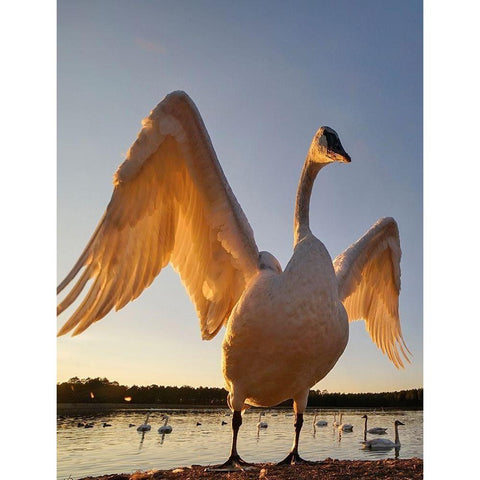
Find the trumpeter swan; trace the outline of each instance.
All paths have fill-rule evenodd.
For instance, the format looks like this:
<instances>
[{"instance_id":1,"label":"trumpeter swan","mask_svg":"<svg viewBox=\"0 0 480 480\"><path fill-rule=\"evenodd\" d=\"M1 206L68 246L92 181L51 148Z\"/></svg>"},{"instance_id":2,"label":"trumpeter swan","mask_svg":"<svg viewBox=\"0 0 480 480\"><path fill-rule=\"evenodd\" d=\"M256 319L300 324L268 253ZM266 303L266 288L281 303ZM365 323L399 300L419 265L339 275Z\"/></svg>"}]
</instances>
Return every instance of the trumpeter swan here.
<instances>
[{"instance_id":1,"label":"trumpeter swan","mask_svg":"<svg viewBox=\"0 0 480 480\"><path fill-rule=\"evenodd\" d=\"M341 424L337 421L337 413L334 413L333 427L337 427Z\"/></svg>"},{"instance_id":2,"label":"trumpeter swan","mask_svg":"<svg viewBox=\"0 0 480 480\"><path fill-rule=\"evenodd\" d=\"M266 428L268 427L268 423L266 422L261 421L261 417L264 416L264 413L260 413L259 416L258 422L257 424L257 428L261 429Z\"/></svg>"},{"instance_id":3,"label":"trumpeter swan","mask_svg":"<svg viewBox=\"0 0 480 480\"><path fill-rule=\"evenodd\" d=\"M81 256L58 288L59 293L75 278L76 282L57 307L59 315L72 304L90 282L83 300L59 331L58 336L72 331L76 336L113 309L118 310L140 295L169 262L178 272L196 309L203 339L212 339L225 324L226 329L223 345L223 370L232 417L232 443L230 458L218 470L242 468L245 463L237 453L237 438L245 405L270 407L293 398L295 433L293 447L283 463L303 462L298 453L298 441L310 388L322 379L334 366L346 347L349 332L348 321L363 319L372 339L397 367L403 367L402 355L408 360L398 312L401 254L397 224L392 218L380 219L359 239L333 261L323 243L312 234L309 225L309 206L314 180L321 169L334 162L349 163L351 158L345 151L336 132L328 127L321 127L314 136L305 160L297 192L294 219L294 249L292 257L283 271L279 262L271 253L259 251L251 228L225 177L200 114L191 99L183 92L172 92L143 120L143 127L114 176L114 189L110 203Z\"/></svg>"},{"instance_id":4,"label":"trumpeter swan","mask_svg":"<svg viewBox=\"0 0 480 480\"><path fill-rule=\"evenodd\" d=\"M163 414L162 419L164 419L164 425L161 426L158 430L159 433L163 434L167 434L171 433L173 429L171 425L167 425L169 417L170 416L164 415Z\"/></svg>"},{"instance_id":5,"label":"trumpeter swan","mask_svg":"<svg viewBox=\"0 0 480 480\"><path fill-rule=\"evenodd\" d=\"M149 418L151 414L150 411L147 415L145 420L144 423L137 427L137 431L142 432L150 431L151 429L151 425L148 424L148 422Z\"/></svg>"},{"instance_id":6,"label":"trumpeter swan","mask_svg":"<svg viewBox=\"0 0 480 480\"><path fill-rule=\"evenodd\" d=\"M343 417L343 413L340 413L340 415L339 424L337 428L342 431L345 432L349 432L353 431L353 425L349 424L344 424L342 421Z\"/></svg>"},{"instance_id":7,"label":"trumpeter swan","mask_svg":"<svg viewBox=\"0 0 480 480\"><path fill-rule=\"evenodd\" d=\"M316 426L327 426L328 424L328 422L324 420L320 420L316 422L317 415L318 415L316 411L314 416L313 423Z\"/></svg>"},{"instance_id":8,"label":"trumpeter swan","mask_svg":"<svg viewBox=\"0 0 480 480\"><path fill-rule=\"evenodd\" d=\"M404 425L405 424L395 419L394 425L395 431L395 437L394 442L388 439L380 438L375 438L371 440L367 440L363 442L364 444L363 448L373 450L385 450L393 448L398 448L401 446L399 438L398 429L398 425Z\"/></svg>"},{"instance_id":9,"label":"trumpeter swan","mask_svg":"<svg viewBox=\"0 0 480 480\"><path fill-rule=\"evenodd\" d=\"M368 440L367 439L367 433L381 435L386 433L387 428L377 427L371 428L367 430L367 425L368 417L366 414L361 417L365 419L364 432L364 441Z\"/></svg>"}]
</instances>

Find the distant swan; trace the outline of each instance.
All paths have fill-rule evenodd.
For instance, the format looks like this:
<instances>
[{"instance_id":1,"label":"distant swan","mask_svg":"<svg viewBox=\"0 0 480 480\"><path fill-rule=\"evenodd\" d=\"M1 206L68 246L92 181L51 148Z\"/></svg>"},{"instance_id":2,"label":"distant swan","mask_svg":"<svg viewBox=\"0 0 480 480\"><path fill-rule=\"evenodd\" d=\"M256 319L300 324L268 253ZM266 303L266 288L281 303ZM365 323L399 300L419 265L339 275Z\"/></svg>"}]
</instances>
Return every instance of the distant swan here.
<instances>
[{"instance_id":1,"label":"distant swan","mask_svg":"<svg viewBox=\"0 0 480 480\"><path fill-rule=\"evenodd\" d=\"M398 448L401 446L399 438L398 429L398 425L403 425L405 424L395 419L394 425L395 429L395 440L392 442L391 440L382 438L376 438L363 442L364 444L363 448L373 450L387 450L393 448Z\"/></svg>"},{"instance_id":2,"label":"distant swan","mask_svg":"<svg viewBox=\"0 0 480 480\"><path fill-rule=\"evenodd\" d=\"M373 434L377 434L381 435L386 433L387 428L377 427L372 428L367 430L367 423L368 417L365 413L361 418L365 418L364 433L364 441L368 440L367 439L367 433Z\"/></svg>"},{"instance_id":3,"label":"distant swan","mask_svg":"<svg viewBox=\"0 0 480 480\"><path fill-rule=\"evenodd\" d=\"M337 420L336 415L337 417L337 413L334 413L334 417L333 424L334 427L338 427L340 424Z\"/></svg>"},{"instance_id":4,"label":"distant swan","mask_svg":"<svg viewBox=\"0 0 480 480\"><path fill-rule=\"evenodd\" d=\"M316 426L327 426L328 424L328 422L324 420L320 420L316 422L317 414L317 412L316 411L314 416L313 423Z\"/></svg>"},{"instance_id":5,"label":"distant swan","mask_svg":"<svg viewBox=\"0 0 480 480\"><path fill-rule=\"evenodd\" d=\"M162 417L164 420L164 425L161 426L158 430L158 432L164 434L168 434L172 432L172 427L171 425L167 425L169 417L167 415L163 415Z\"/></svg>"},{"instance_id":6,"label":"distant swan","mask_svg":"<svg viewBox=\"0 0 480 480\"><path fill-rule=\"evenodd\" d=\"M150 431L151 429L151 425L148 424L148 422L149 418L151 414L150 411L147 415L145 420L144 423L137 427L137 431L142 432Z\"/></svg>"},{"instance_id":7,"label":"distant swan","mask_svg":"<svg viewBox=\"0 0 480 480\"><path fill-rule=\"evenodd\" d=\"M223 370L228 394L227 401L232 412L232 442L230 458L218 470L236 470L246 465L237 452L237 438L245 405L269 407L293 398L295 433L293 447L282 463L303 462L298 453L298 442L310 388L327 375L344 351L349 337L349 321L364 319L371 338L397 367L403 367L402 356L408 359L401 329L398 308L401 251L397 223L391 218L380 219L359 239L333 261L323 243L312 234L309 224L309 206L314 180L321 169L332 163L349 163L351 159L344 149L336 132L327 126L318 129L308 150L297 191L294 219L294 252L284 271L272 253L258 250L252 230L223 172L200 114L191 99L183 92L172 92L143 120L143 127L114 176L114 190L106 211L79 259L58 288L59 293L75 279L73 286L58 306L59 315L74 302L88 284L86 295L57 334L62 335L72 330L76 336L113 309L119 310L142 293L169 262L178 273L197 311L203 340L213 338L225 324L226 329L223 345Z\"/></svg>"},{"instance_id":8,"label":"distant swan","mask_svg":"<svg viewBox=\"0 0 480 480\"><path fill-rule=\"evenodd\" d=\"M349 424L345 424L342 422L343 414L341 412L339 422L338 429L344 432L349 432L353 431L353 425Z\"/></svg>"},{"instance_id":9,"label":"distant swan","mask_svg":"<svg viewBox=\"0 0 480 480\"><path fill-rule=\"evenodd\" d=\"M261 429L269 427L267 422L263 422L262 423L261 418L264 414L265 413L260 413L259 415L259 419L257 424L257 428Z\"/></svg>"}]
</instances>

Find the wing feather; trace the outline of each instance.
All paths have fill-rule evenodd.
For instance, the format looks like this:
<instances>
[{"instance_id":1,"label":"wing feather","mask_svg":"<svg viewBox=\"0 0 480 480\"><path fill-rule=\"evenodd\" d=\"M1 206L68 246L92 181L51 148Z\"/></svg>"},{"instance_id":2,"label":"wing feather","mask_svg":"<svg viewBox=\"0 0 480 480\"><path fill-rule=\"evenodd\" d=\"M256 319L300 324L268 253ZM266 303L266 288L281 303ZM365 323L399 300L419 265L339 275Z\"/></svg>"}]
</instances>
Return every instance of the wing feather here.
<instances>
[{"instance_id":1,"label":"wing feather","mask_svg":"<svg viewBox=\"0 0 480 480\"><path fill-rule=\"evenodd\" d=\"M74 329L74 336L83 331L114 308L118 310L140 295L169 262L179 274L198 314L203 339L211 339L226 321L250 278L258 269L258 251L251 228L223 173L200 115L190 98L184 92L174 92L166 97L142 123L143 127L114 178L114 190L106 211L86 247L70 272L58 287L58 293L76 279L58 308L59 315L83 294L83 300L60 330L59 336ZM86 293L84 288L91 281Z\"/></svg>"},{"instance_id":2,"label":"wing feather","mask_svg":"<svg viewBox=\"0 0 480 480\"><path fill-rule=\"evenodd\" d=\"M344 305L350 321L364 319L366 323L366 328L371 338L384 354L393 362L396 367L404 367L402 356L409 362L408 349L404 341L399 318L400 268L401 251L398 227L394 219L390 218L383 218L376 222L367 233L340 255L336 257L333 263L337 277L339 296Z\"/></svg>"}]
</instances>

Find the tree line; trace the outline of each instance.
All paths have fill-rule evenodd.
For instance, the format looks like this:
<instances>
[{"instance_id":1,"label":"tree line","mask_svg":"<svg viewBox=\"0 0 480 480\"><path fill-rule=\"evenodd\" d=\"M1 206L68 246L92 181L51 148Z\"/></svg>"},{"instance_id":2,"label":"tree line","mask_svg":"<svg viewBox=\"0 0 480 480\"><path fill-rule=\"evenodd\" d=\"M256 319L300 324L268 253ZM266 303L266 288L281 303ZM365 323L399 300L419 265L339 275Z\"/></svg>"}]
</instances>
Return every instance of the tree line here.
<instances>
[{"instance_id":1,"label":"tree line","mask_svg":"<svg viewBox=\"0 0 480 480\"><path fill-rule=\"evenodd\" d=\"M89 378L81 379L74 377L65 382L57 383L57 403L98 403L149 404L197 406L210 406L227 407L226 398L228 392L223 388L210 387L168 386L151 385L147 386L130 386L121 385L115 381L110 381L106 378ZM309 407L334 408L338 407L369 408L423 408L423 389L413 389L392 392L372 393L330 393L325 390L310 390L308 403ZM279 405L287 407L291 405L291 400Z\"/></svg>"}]
</instances>

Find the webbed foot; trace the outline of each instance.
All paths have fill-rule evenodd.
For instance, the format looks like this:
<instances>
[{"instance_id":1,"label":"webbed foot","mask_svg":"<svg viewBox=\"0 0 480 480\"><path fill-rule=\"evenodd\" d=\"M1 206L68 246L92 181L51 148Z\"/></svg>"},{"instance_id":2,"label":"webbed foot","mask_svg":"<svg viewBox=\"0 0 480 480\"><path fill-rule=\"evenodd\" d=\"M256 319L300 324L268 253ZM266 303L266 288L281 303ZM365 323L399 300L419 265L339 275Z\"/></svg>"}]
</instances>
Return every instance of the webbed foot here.
<instances>
[{"instance_id":1,"label":"webbed foot","mask_svg":"<svg viewBox=\"0 0 480 480\"><path fill-rule=\"evenodd\" d=\"M210 466L205 469L206 472L232 472L250 470L254 470L258 468L258 467L246 462L238 455L231 455L229 459L223 464Z\"/></svg>"},{"instance_id":2,"label":"webbed foot","mask_svg":"<svg viewBox=\"0 0 480 480\"><path fill-rule=\"evenodd\" d=\"M302 459L298 453L299 452L290 452L285 459L277 463L277 465L294 465L299 464L312 465L316 463L316 462L309 461Z\"/></svg>"}]
</instances>

